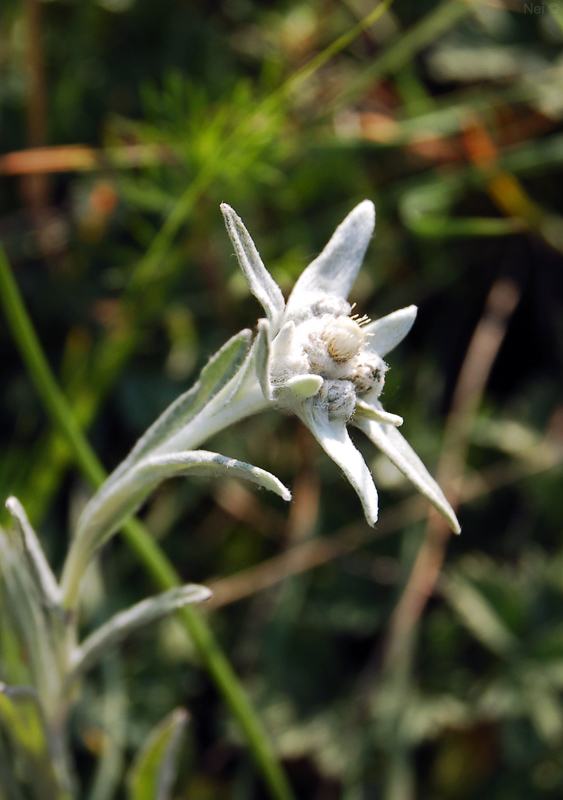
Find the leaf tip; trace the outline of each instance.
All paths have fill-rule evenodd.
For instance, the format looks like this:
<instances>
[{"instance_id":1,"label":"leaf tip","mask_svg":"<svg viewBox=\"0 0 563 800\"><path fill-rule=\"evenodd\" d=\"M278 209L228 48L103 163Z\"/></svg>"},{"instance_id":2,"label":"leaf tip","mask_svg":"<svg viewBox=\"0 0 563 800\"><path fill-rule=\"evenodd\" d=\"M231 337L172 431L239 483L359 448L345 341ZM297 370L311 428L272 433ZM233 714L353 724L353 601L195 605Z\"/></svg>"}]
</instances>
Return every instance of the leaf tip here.
<instances>
[{"instance_id":1,"label":"leaf tip","mask_svg":"<svg viewBox=\"0 0 563 800\"><path fill-rule=\"evenodd\" d=\"M200 594L197 602L207 602L213 596L213 592L209 588L204 586L200 586ZM182 708L178 711L183 710Z\"/></svg>"},{"instance_id":2,"label":"leaf tip","mask_svg":"<svg viewBox=\"0 0 563 800\"><path fill-rule=\"evenodd\" d=\"M11 496L6 499L5 504L6 509L13 515L17 513L18 509L21 505L15 496Z\"/></svg>"},{"instance_id":3,"label":"leaf tip","mask_svg":"<svg viewBox=\"0 0 563 800\"><path fill-rule=\"evenodd\" d=\"M177 707L171 714L172 719L175 726L185 726L190 718L190 714L186 709L182 707Z\"/></svg>"},{"instance_id":4,"label":"leaf tip","mask_svg":"<svg viewBox=\"0 0 563 800\"><path fill-rule=\"evenodd\" d=\"M280 495L285 502L290 502L292 499L292 494L290 490L284 485L282 485L282 492L281 490Z\"/></svg>"}]
</instances>

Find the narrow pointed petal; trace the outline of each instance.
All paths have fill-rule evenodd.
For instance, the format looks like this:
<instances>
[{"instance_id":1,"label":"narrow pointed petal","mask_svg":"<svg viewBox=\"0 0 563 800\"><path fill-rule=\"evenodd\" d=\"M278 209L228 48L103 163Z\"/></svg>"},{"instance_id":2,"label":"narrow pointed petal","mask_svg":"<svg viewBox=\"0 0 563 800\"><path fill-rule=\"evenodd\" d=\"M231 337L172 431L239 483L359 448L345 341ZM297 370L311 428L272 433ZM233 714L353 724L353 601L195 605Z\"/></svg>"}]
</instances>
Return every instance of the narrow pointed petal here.
<instances>
[{"instance_id":1,"label":"narrow pointed petal","mask_svg":"<svg viewBox=\"0 0 563 800\"><path fill-rule=\"evenodd\" d=\"M375 226L375 207L371 201L367 200L359 204L338 227L323 251L305 270L295 285L287 304L287 316L297 316L302 309L312 305L327 297L337 297L343 300L347 298L360 268Z\"/></svg>"},{"instance_id":2,"label":"narrow pointed petal","mask_svg":"<svg viewBox=\"0 0 563 800\"><path fill-rule=\"evenodd\" d=\"M295 329L295 325L293 321L288 321L281 329L275 338L272 343L272 359L283 362L287 361L290 357Z\"/></svg>"},{"instance_id":3,"label":"narrow pointed petal","mask_svg":"<svg viewBox=\"0 0 563 800\"><path fill-rule=\"evenodd\" d=\"M355 414L359 414L367 418L383 423L392 425L395 427L400 427L404 422L403 418L399 416L386 411L382 408L380 403L376 400L373 404L357 399L355 409Z\"/></svg>"},{"instance_id":4,"label":"narrow pointed petal","mask_svg":"<svg viewBox=\"0 0 563 800\"><path fill-rule=\"evenodd\" d=\"M399 431L393 426L384 424L362 417L353 419L354 424L363 431L378 448L387 455L395 465L438 510L446 519L455 533L460 533L461 529L455 513L436 481L431 477L423 463Z\"/></svg>"},{"instance_id":5,"label":"narrow pointed petal","mask_svg":"<svg viewBox=\"0 0 563 800\"><path fill-rule=\"evenodd\" d=\"M262 305L271 323L275 334L279 328L285 305L284 299L280 289L264 265L256 247L249 233L240 218L229 205L222 203L221 208L225 221L226 227L234 247L237 258L251 290Z\"/></svg>"},{"instance_id":6,"label":"narrow pointed petal","mask_svg":"<svg viewBox=\"0 0 563 800\"><path fill-rule=\"evenodd\" d=\"M329 420L325 409L306 402L299 411L299 415L312 432L325 451L342 470L357 493L362 503L367 522L373 526L378 521L378 495L370 472L362 456L353 443L348 434L344 420Z\"/></svg>"},{"instance_id":7,"label":"narrow pointed petal","mask_svg":"<svg viewBox=\"0 0 563 800\"><path fill-rule=\"evenodd\" d=\"M272 400L272 394L270 374L270 324L268 320L261 318L258 322L258 331L254 345L255 353L255 365L256 373L264 396L270 403Z\"/></svg>"},{"instance_id":8,"label":"narrow pointed petal","mask_svg":"<svg viewBox=\"0 0 563 800\"><path fill-rule=\"evenodd\" d=\"M368 336L369 347L379 355L383 357L405 338L414 323L417 313L417 308L414 304L405 308L396 311L363 327L363 332Z\"/></svg>"}]
</instances>

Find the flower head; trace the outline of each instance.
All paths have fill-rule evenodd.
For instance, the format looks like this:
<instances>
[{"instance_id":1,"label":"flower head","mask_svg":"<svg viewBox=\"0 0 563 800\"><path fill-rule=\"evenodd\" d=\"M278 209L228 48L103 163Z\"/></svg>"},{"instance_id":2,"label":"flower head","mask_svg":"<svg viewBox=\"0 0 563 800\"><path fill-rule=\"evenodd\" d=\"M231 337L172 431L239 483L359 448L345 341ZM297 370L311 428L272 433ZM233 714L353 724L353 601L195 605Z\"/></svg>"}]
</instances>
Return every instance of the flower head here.
<instances>
[{"instance_id":1,"label":"flower head","mask_svg":"<svg viewBox=\"0 0 563 800\"><path fill-rule=\"evenodd\" d=\"M227 204L221 206L228 231L241 267L252 291L264 307L266 318L259 321L256 344L256 369L264 397L275 406L295 414L305 423L331 458L340 466L361 499L367 521L374 525L378 516L378 496L370 471L348 434L347 425L351 424L361 429L436 507L446 518L454 531L461 530L454 512L441 490L397 428L403 422L402 417L384 411L379 398L383 389L387 367L384 358L408 333L416 317L417 307L409 306L373 322L353 314L347 298L361 265L375 225L375 207L367 200L357 206L338 227L321 254L307 267L298 280L286 304L281 291L265 267L253 241L241 220Z\"/></svg>"}]
</instances>

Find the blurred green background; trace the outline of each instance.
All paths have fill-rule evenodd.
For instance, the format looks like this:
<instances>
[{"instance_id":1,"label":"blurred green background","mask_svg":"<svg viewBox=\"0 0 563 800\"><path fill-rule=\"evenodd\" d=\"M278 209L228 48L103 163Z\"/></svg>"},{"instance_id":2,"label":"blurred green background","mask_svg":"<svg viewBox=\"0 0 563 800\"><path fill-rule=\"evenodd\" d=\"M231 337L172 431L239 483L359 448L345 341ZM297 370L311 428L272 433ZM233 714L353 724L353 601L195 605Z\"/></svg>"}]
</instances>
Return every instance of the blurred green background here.
<instances>
[{"instance_id":1,"label":"blurred green background","mask_svg":"<svg viewBox=\"0 0 563 800\"><path fill-rule=\"evenodd\" d=\"M243 217L269 269L286 293L355 203L370 197L378 209L377 232L352 295L359 313L375 318L415 302L420 314L410 335L390 356L384 406L405 418L403 432L457 506L463 535L451 541L409 484L361 436L353 435L372 468L381 496L381 522L371 531L351 488L297 420L272 412L247 421L213 441L211 448L271 470L294 490L292 505L229 482L173 481L160 488L141 515L185 579L214 587L216 597L205 612L275 741L298 797L319 800L531 800L563 797L563 507L561 475L563 444L563 3L396 0L373 24L356 27L377 5L363 0L288 2L145 0L3 0L0 34L0 235L45 351L96 451L109 470L118 463L157 414L195 379L199 369L222 342L262 314L237 267L218 207L225 200ZM74 747L85 788L104 749L122 747L126 761L153 724L179 704L192 713L175 796L191 800L267 797L233 723L175 620L137 634L105 668L109 702L96 673L86 685L72 725ZM20 497L56 566L66 551L68 531L89 490L42 407L5 324L0 317L0 495ZM154 592L154 586L119 538L106 548L86 587L85 625Z\"/></svg>"}]
</instances>

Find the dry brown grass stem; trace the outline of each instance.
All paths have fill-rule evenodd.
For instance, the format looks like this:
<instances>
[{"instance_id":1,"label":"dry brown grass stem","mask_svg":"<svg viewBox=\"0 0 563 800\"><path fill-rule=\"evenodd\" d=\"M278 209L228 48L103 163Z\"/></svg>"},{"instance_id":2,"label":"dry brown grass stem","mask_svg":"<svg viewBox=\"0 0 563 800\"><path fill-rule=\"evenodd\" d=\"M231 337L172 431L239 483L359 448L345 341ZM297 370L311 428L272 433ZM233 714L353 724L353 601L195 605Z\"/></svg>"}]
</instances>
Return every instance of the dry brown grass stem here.
<instances>
[{"instance_id":1,"label":"dry brown grass stem","mask_svg":"<svg viewBox=\"0 0 563 800\"><path fill-rule=\"evenodd\" d=\"M451 408L446 424L445 438L437 473L438 481L445 490L455 511L459 506L464 490L464 473L470 436L476 413L484 392L489 375L506 333L509 321L520 299L520 288L511 278L500 277L493 285L487 297L484 312L474 332L461 369L452 400ZM384 656L384 666L390 666L405 655L413 631L435 586L444 560L450 533L447 523L433 510L428 516L425 537L417 555L410 575L390 622L388 638Z\"/></svg>"},{"instance_id":2,"label":"dry brown grass stem","mask_svg":"<svg viewBox=\"0 0 563 800\"><path fill-rule=\"evenodd\" d=\"M26 150L10 152L0 156L0 175L41 175L41 174L106 170L113 168L130 168L140 166L149 166L173 161L171 153L164 148L157 145L129 145L104 149L97 149L83 144L74 144L45 147L34 147Z\"/></svg>"}]
</instances>

